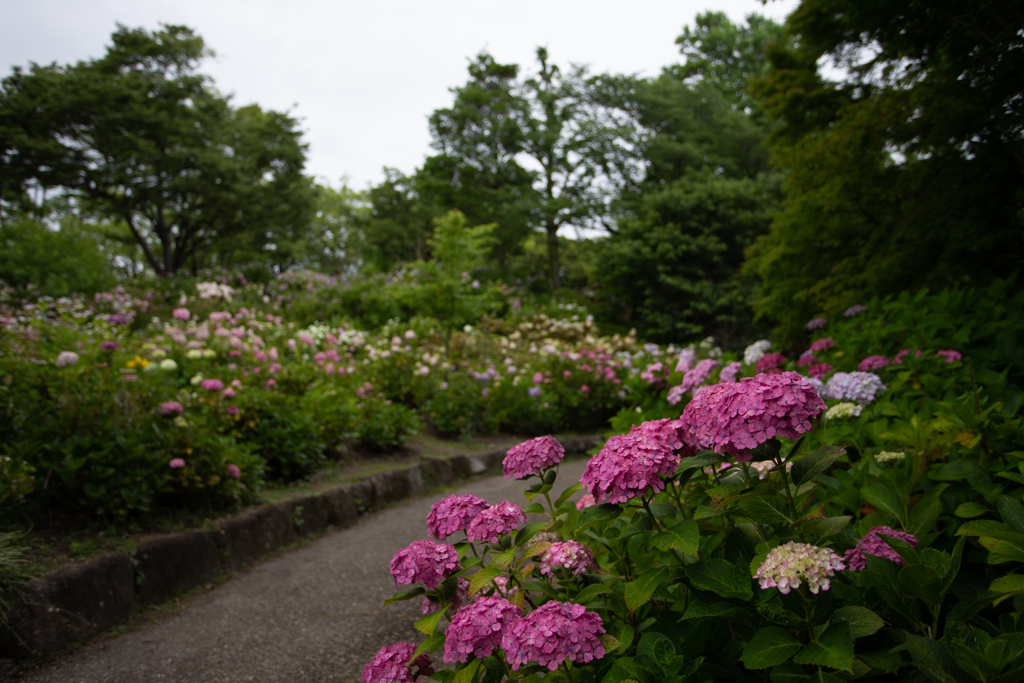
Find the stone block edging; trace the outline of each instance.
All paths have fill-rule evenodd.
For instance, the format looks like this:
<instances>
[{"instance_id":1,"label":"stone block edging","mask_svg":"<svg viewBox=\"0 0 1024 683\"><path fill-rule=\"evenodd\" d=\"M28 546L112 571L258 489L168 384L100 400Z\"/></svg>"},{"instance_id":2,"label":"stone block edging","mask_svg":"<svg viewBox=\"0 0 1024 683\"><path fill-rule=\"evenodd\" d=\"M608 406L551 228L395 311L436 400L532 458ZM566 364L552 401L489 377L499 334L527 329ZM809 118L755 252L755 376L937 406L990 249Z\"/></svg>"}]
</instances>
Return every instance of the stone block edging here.
<instances>
[{"instance_id":1,"label":"stone block edging","mask_svg":"<svg viewBox=\"0 0 1024 683\"><path fill-rule=\"evenodd\" d=\"M9 613L7 627L0 626L0 658L23 659L34 655L57 653L80 641L128 622L138 607L157 604L216 581L225 571L236 571L299 539L322 531L331 525L343 527L355 524L363 513L479 475L501 473L503 449L484 453L427 460L414 466L375 475L319 493L252 508L219 521L212 531L196 530L158 536L141 543L131 554L110 553L76 566L64 568L29 582L23 602ZM562 440L568 454L582 454L599 443L599 437L576 437Z\"/></svg>"}]
</instances>

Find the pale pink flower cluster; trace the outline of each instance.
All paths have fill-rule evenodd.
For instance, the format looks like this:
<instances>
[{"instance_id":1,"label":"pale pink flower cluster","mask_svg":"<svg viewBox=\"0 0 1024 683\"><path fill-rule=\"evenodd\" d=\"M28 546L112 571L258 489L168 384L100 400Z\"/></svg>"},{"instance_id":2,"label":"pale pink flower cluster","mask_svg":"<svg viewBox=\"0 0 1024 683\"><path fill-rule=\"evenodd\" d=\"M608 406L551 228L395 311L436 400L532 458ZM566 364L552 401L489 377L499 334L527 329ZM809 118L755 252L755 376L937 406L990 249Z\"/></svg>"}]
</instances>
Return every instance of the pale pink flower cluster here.
<instances>
[{"instance_id":1,"label":"pale pink flower cluster","mask_svg":"<svg viewBox=\"0 0 1024 683\"><path fill-rule=\"evenodd\" d=\"M71 351L64 351L59 353L54 364L58 367L66 367L74 364L78 362L80 356L76 353Z\"/></svg>"},{"instance_id":2,"label":"pale pink flower cluster","mask_svg":"<svg viewBox=\"0 0 1024 683\"><path fill-rule=\"evenodd\" d=\"M816 594L821 590L829 590L831 578L835 571L843 570L845 566L843 558L830 549L791 541L773 549L757 570L756 575L761 589L778 588L781 593L787 594L794 589L798 589L805 580L811 593Z\"/></svg>"},{"instance_id":3,"label":"pale pink flower cluster","mask_svg":"<svg viewBox=\"0 0 1024 683\"><path fill-rule=\"evenodd\" d=\"M812 421L817 420L827 408L814 386L796 372L783 372L776 374L759 374L736 383L720 384L709 387L688 404L682 415L682 422L688 426L693 447L736 455L737 461L749 460L750 456L742 451L755 448L773 437L797 438L812 428Z\"/></svg>"},{"instance_id":4,"label":"pale pink flower cluster","mask_svg":"<svg viewBox=\"0 0 1024 683\"><path fill-rule=\"evenodd\" d=\"M169 417L173 417L181 415L184 410L182 404L176 401L168 401L160 404L160 410L162 416Z\"/></svg>"},{"instance_id":5,"label":"pale pink flower cluster","mask_svg":"<svg viewBox=\"0 0 1024 683\"><path fill-rule=\"evenodd\" d=\"M546 435L523 442L509 449L503 463L504 478L524 479L530 476L539 475L545 470L558 464L564 459L566 449L552 436Z\"/></svg>"},{"instance_id":6,"label":"pale pink flower cluster","mask_svg":"<svg viewBox=\"0 0 1024 683\"><path fill-rule=\"evenodd\" d=\"M414 542L404 549L397 552L390 563L390 571L396 583L407 584L421 582L429 589L436 588L449 576L459 569L459 556L454 547L429 540L420 540Z\"/></svg>"},{"instance_id":7,"label":"pale pink flower cluster","mask_svg":"<svg viewBox=\"0 0 1024 683\"><path fill-rule=\"evenodd\" d=\"M737 381L738 375L742 368L742 363L735 361L726 365L721 371L719 377L719 383L732 383Z\"/></svg>"},{"instance_id":8,"label":"pale pink flower cluster","mask_svg":"<svg viewBox=\"0 0 1024 683\"><path fill-rule=\"evenodd\" d=\"M603 658L606 652L600 635L606 632L600 617L597 613L588 611L581 605L553 601L544 604L525 616L514 621L503 635L501 645L513 670L517 670L528 663L534 662L553 671L563 662L567 660L580 664Z\"/></svg>"},{"instance_id":9,"label":"pale pink flower cluster","mask_svg":"<svg viewBox=\"0 0 1024 683\"><path fill-rule=\"evenodd\" d=\"M200 382L203 389L209 391L222 391L224 388L224 384L222 380L216 379L205 379Z\"/></svg>"},{"instance_id":10,"label":"pale pink flower cluster","mask_svg":"<svg viewBox=\"0 0 1024 683\"><path fill-rule=\"evenodd\" d=\"M851 571L859 571L866 568L866 562L865 555L872 555L884 558L899 564L906 564L900 555L891 547L885 541L882 537L886 536L904 541L912 547L917 547L917 538L910 533L899 531L887 526L878 526L871 529L868 534L861 538L854 548L845 553L845 559Z\"/></svg>"},{"instance_id":11,"label":"pale pink flower cluster","mask_svg":"<svg viewBox=\"0 0 1024 683\"><path fill-rule=\"evenodd\" d=\"M693 390L707 382L710 378L712 371L718 367L719 361L712 359L703 359L694 368L686 372L681 383L682 392L693 392Z\"/></svg>"},{"instance_id":12,"label":"pale pink flower cluster","mask_svg":"<svg viewBox=\"0 0 1024 683\"><path fill-rule=\"evenodd\" d=\"M681 351L675 368L675 372L687 372L692 368L696 359L696 350L692 348L686 348Z\"/></svg>"},{"instance_id":13,"label":"pale pink flower cluster","mask_svg":"<svg viewBox=\"0 0 1024 683\"><path fill-rule=\"evenodd\" d=\"M467 539L472 542L481 541L491 543L497 542L502 536L518 529L525 521L525 515L519 506L508 501L504 501L480 512L473 520L467 529Z\"/></svg>"},{"instance_id":14,"label":"pale pink flower cluster","mask_svg":"<svg viewBox=\"0 0 1024 683\"><path fill-rule=\"evenodd\" d=\"M410 663L409 661L416 650L416 646L409 642L404 641L381 648L370 663L365 665L362 674L362 683L413 683L421 674L427 676L433 675L432 662L427 654L423 654ZM418 670L413 674L413 666Z\"/></svg>"},{"instance_id":15,"label":"pale pink flower cluster","mask_svg":"<svg viewBox=\"0 0 1024 683\"><path fill-rule=\"evenodd\" d=\"M474 518L482 511L490 507L487 501L470 494L463 495L453 495L434 504L427 516L427 525L429 534L434 538L441 540L458 531L466 531Z\"/></svg>"},{"instance_id":16,"label":"pale pink flower cluster","mask_svg":"<svg viewBox=\"0 0 1024 683\"><path fill-rule=\"evenodd\" d=\"M507 632L512 622L522 616L522 610L505 598L494 596L478 598L473 602L460 608L451 621L446 633L443 660L447 662L466 662L471 655L481 659L490 656L496 646L500 646L502 638Z\"/></svg>"},{"instance_id":17,"label":"pale pink flower cluster","mask_svg":"<svg viewBox=\"0 0 1024 683\"><path fill-rule=\"evenodd\" d=\"M630 433L610 437L600 452L590 460L581 479L583 486L594 498L597 503L617 503L624 502L649 490L657 493L666 487L661 477L674 472L683 455L673 452L679 447L674 444L682 442L677 433L675 437L667 437L665 427L675 421L653 421L655 425L644 423L639 427L634 426Z\"/></svg>"},{"instance_id":18,"label":"pale pink flower cluster","mask_svg":"<svg viewBox=\"0 0 1024 683\"><path fill-rule=\"evenodd\" d=\"M936 351L936 356L944 357L947 364L957 361L962 359L962 354L956 350L949 349L943 350Z\"/></svg>"},{"instance_id":19,"label":"pale pink flower cluster","mask_svg":"<svg viewBox=\"0 0 1024 683\"><path fill-rule=\"evenodd\" d=\"M172 312L172 318L177 320L184 321L188 321L190 318L190 311L186 308L175 308Z\"/></svg>"},{"instance_id":20,"label":"pale pink flower cluster","mask_svg":"<svg viewBox=\"0 0 1024 683\"><path fill-rule=\"evenodd\" d=\"M596 562L593 554L587 546L574 540L569 540L552 543L542 554L540 560L541 574L551 575L559 569L564 569L574 577L597 568Z\"/></svg>"},{"instance_id":21,"label":"pale pink flower cluster","mask_svg":"<svg viewBox=\"0 0 1024 683\"><path fill-rule=\"evenodd\" d=\"M169 468L173 469L185 468L186 464L185 460L181 458L173 458L169 463Z\"/></svg>"},{"instance_id":22,"label":"pale pink flower cluster","mask_svg":"<svg viewBox=\"0 0 1024 683\"><path fill-rule=\"evenodd\" d=\"M226 468L227 472L230 477L235 479L239 479L241 475L241 470L237 465L233 464L229 464Z\"/></svg>"},{"instance_id":23,"label":"pale pink flower cluster","mask_svg":"<svg viewBox=\"0 0 1024 683\"><path fill-rule=\"evenodd\" d=\"M576 504L577 511L581 511L589 507L591 507L597 504L594 495L590 493L584 493Z\"/></svg>"}]
</instances>

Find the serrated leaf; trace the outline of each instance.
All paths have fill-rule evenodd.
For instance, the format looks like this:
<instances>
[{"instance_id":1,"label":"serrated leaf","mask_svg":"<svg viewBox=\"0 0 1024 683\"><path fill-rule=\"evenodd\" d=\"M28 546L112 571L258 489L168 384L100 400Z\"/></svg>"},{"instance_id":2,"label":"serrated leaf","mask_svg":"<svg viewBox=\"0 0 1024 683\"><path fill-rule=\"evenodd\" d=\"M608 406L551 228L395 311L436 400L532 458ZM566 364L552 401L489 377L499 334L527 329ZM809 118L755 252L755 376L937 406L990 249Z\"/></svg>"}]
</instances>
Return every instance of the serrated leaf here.
<instances>
[{"instance_id":1,"label":"serrated leaf","mask_svg":"<svg viewBox=\"0 0 1024 683\"><path fill-rule=\"evenodd\" d=\"M625 584L624 591L624 596L627 607L631 612L635 612L639 607L648 602L663 579L670 571L666 568L659 568L642 574L632 581Z\"/></svg>"},{"instance_id":2,"label":"serrated leaf","mask_svg":"<svg viewBox=\"0 0 1024 683\"><path fill-rule=\"evenodd\" d=\"M853 639L848 622L832 622L817 639L806 646L793 657L793 661L799 664L806 664L822 666L840 670L848 670L852 668L854 657Z\"/></svg>"},{"instance_id":3,"label":"serrated leaf","mask_svg":"<svg viewBox=\"0 0 1024 683\"><path fill-rule=\"evenodd\" d=\"M775 666L786 662L801 649L801 642L789 632L777 627L765 627L758 630L744 648L740 659L747 669L763 669Z\"/></svg>"},{"instance_id":4,"label":"serrated leaf","mask_svg":"<svg viewBox=\"0 0 1024 683\"><path fill-rule=\"evenodd\" d=\"M516 533L514 545L521 547L551 522L544 521L540 521L527 524Z\"/></svg>"},{"instance_id":5,"label":"serrated leaf","mask_svg":"<svg viewBox=\"0 0 1024 683\"><path fill-rule=\"evenodd\" d=\"M1017 545L1004 540L984 537L980 537L978 542L984 547L989 550L988 563L993 564L1001 564L1007 562L1024 562L1024 549Z\"/></svg>"},{"instance_id":6,"label":"serrated leaf","mask_svg":"<svg viewBox=\"0 0 1024 683\"><path fill-rule=\"evenodd\" d=\"M875 612L864 607L856 606L848 606L838 609L832 616L832 621L842 621L848 624L851 637L855 639L871 635L878 631L886 624Z\"/></svg>"},{"instance_id":7,"label":"serrated leaf","mask_svg":"<svg viewBox=\"0 0 1024 683\"><path fill-rule=\"evenodd\" d=\"M611 592L611 589L606 585L598 583L587 586L580 591L573 599L573 603L585 605L594 598Z\"/></svg>"},{"instance_id":8,"label":"serrated leaf","mask_svg":"<svg viewBox=\"0 0 1024 683\"><path fill-rule=\"evenodd\" d=\"M757 612L767 620L779 625L793 627L804 622L804 618L797 614L778 605L767 603L756 607Z\"/></svg>"},{"instance_id":9,"label":"serrated leaf","mask_svg":"<svg viewBox=\"0 0 1024 683\"><path fill-rule=\"evenodd\" d=\"M818 545L828 538L840 532L847 527L852 519L852 516L835 516L813 521L807 525L807 529Z\"/></svg>"},{"instance_id":10,"label":"serrated leaf","mask_svg":"<svg viewBox=\"0 0 1024 683\"><path fill-rule=\"evenodd\" d=\"M845 448L833 445L825 445L813 452L795 461L791 473L792 479L798 486L811 480L828 469L835 461L845 453Z\"/></svg>"},{"instance_id":11,"label":"serrated leaf","mask_svg":"<svg viewBox=\"0 0 1024 683\"><path fill-rule=\"evenodd\" d=\"M946 645L942 642L919 636L908 634L906 644L914 664L922 671L927 673L929 677L942 683L958 683L957 676L953 675L954 670L951 656Z\"/></svg>"},{"instance_id":12,"label":"serrated leaf","mask_svg":"<svg viewBox=\"0 0 1024 683\"><path fill-rule=\"evenodd\" d=\"M917 597L926 603L933 606L941 602L943 597L941 580L937 573L932 568L922 564L911 564L901 568L898 574L899 582L905 591Z\"/></svg>"},{"instance_id":13,"label":"serrated leaf","mask_svg":"<svg viewBox=\"0 0 1024 683\"><path fill-rule=\"evenodd\" d=\"M991 520L973 520L964 523L957 530L956 535L961 536L980 536L1005 540L1018 545L1024 545L1024 534L1015 531L1008 525L1004 523Z\"/></svg>"},{"instance_id":14,"label":"serrated leaf","mask_svg":"<svg viewBox=\"0 0 1024 683\"><path fill-rule=\"evenodd\" d=\"M421 586L408 590L395 593L392 597L386 600L383 604L384 607L395 602L408 600L425 594L425 589Z\"/></svg>"},{"instance_id":15,"label":"serrated leaf","mask_svg":"<svg viewBox=\"0 0 1024 683\"><path fill-rule=\"evenodd\" d=\"M656 534L652 540L652 545L661 550L673 549L678 552L696 556L699 550L699 530L696 522L692 520L686 520L669 529Z\"/></svg>"},{"instance_id":16,"label":"serrated leaf","mask_svg":"<svg viewBox=\"0 0 1024 683\"><path fill-rule=\"evenodd\" d=\"M751 616L751 611L743 607L739 607L727 602L718 602L710 604L704 603L698 600L692 600L680 620L715 618L733 618L737 619L746 618Z\"/></svg>"},{"instance_id":17,"label":"serrated leaf","mask_svg":"<svg viewBox=\"0 0 1024 683\"><path fill-rule=\"evenodd\" d=\"M605 633L601 635L602 642L607 653L614 653L627 648L628 644L620 641L610 634Z\"/></svg>"},{"instance_id":18,"label":"serrated leaf","mask_svg":"<svg viewBox=\"0 0 1024 683\"><path fill-rule=\"evenodd\" d=\"M544 506L540 503L532 503L522 508L523 512L527 514L541 514L545 512Z\"/></svg>"},{"instance_id":19,"label":"serrated leaf","mask_svg":"<svg viewBox=\"0 0 1024 683\"><path fill-rule=\"evenodd\" d=\"M418 645L410 660L414 660L422 654L432 652L443 646L445 641L445 632L439 632L432 635Z\"/></svg>"},{"instance_id":20,"label":"serrated leaf","mask_svg":"<svg viewBox=\"0 0 1024 683\"><path fill-rule=\"evenodd\" d=\"M726 598L750 599L753 595L751 584L752 580L746 567L734 565L723 559L712 559L684 567L687 577L694 586L703 590L708 590Z\"/></svg>"},{"instance_id":21,"label":"serrated leaf","mask_svg":"<svg viewBox=\"0 0 1024 683\"><path fill-rule=\"evenodd\" d=\"M514 547L501 553L494 555L491 560L492 566L503 570L508 568L512 563L514 561L516 548Z\"/></svg>"},{"instance_id":22,"label":"serrated leaf","mask_svg":"<svg viewBox=\"0 0 1024 683\"><path fill-rule=\"evenodd\" d=\"M823 519L824 517L824 510L828 503L827 501L820 504L809 513L796 520L796 523L806 522Z\"/></svg>"},{"instance_id":23,"label":"serrated leaf","mask_svg":"<svg viewBox=\"0 0 1024 683\"><path fill-rule=\"evenodd\" d=\"M428 636L432 636L438 624L444 615L444 610L439 610L415 622L414 627L419 631Z\"/></svg>"},{"instance_id":24,"label":"serrated leaf","mask_svg":"<svg viewBox=\"0 0 1024 683\"><path fill-rule=\"evenodd\" d=\"M913 622L918 621L909 601L909 597L903 590L899 582L897 564L889 560L872 555L865 555L866 570L873 585L879 594L891 608Z\"/></svg>"},{"instance_id":25,"label":"serrated leaf","mask_svg":"<svg viewBox=\"0 0 1024 683\"><path fill-rule=\"evenodd\" d=\"M586 508L582 512L579 517L577 530L581 531L588 526L617 517L622 511L621 505L604 503Z\"/></svg>"},{"instance_id":26,"label":"serrated leaf","mask_svg":"<svg viewBox=\"0 0 1024 683\"><path fill-rule=\"evenodd\" d=\"M524 557L533 557L541 555L552 545L551 541L543 540L534 543L524 551Z\"/></svg>"},{"instance_id":27,"label":"serrated leaf","mask_svg":"<svg viewBox=\"0 0 1024 683\"><path fill-rule=\"evenodd\" d=\"M997 501L997 509L1004 522L1013 530L1020 533L1024 533L1024 505L1019 501L1005 495L1001 495Z\"/></svg>"},{"instance_id":28,"label":"serrated leaf","mask_svg":"<svg viewBox=\"0 0 1024 683\"><path fill-rule=\"evenodd\" d=\"M989 590L998 593L1015 593L1024 592L1024 575L1014 574L999 577L991 582Z\"/></svg>"},{"instance_id":29,"label":"serrated leaf","mask_svg":"<svg viewBox=\"0 0 1024 683\"><path fill-rule=\"evenodd\" d=\"M478 659L474 659L467 664L465 668L458 670L454 679L453 678L453 683L473 683L476 679L477 673L484 660Z\"/></svg>"},{"instance_id":30,"label":"serrated leaf","mask_svg":"<svg viewBox=\"0 0 1024 683\"><path fill-rule=\"evenodd\" d=\"M765 524L781 524L790 525L792 521L787 503L774 496L760 496L743 499L740 503L740 508L754 521Z\"/></svg>"},{"instance_id":31,"label":"serrated leaf","mask_svg":"<svg viewBox=\"0 0 1024 683\"><path fill-rule=\"evenodd\" d=\"M771 683L809 683L811 679L801 666L790 662L786 662L777 666L773 667L770 673L770 679Z\"/></svg>"},{"instance_id":32,"label":"serrated leaf","mask_svg":"<svg viewBox=\"0 0 1024 683\"><path fill-rule=\"evenodd\" d=\"M682 459L677 469L677 473L681 473L693 469L702 468L717 465L725 461L725 458L717 454L708 452L709 453L698 454L691 457Z\"/></svg>"},{"instance_id":33,"label":"serrated leaf","mask_svg":"<svg viewBox=\"0 0 1024 683\"><path fill-rule=\"evenodd\" d=\"M876 508L892 515L905 526L907 521L907 513L903 500L897 493L887 486L881 483L875 483L861 488L861 494L864 500Z\"/></svg>"},{"instance_id":34,"label":"serrated leaf","mask_svg":"<svg viewBox=\"0 0 1024 683\"><path fill-rule=\"evenodd\" d=\"M469 594L472 596L479 592L495 578L502 575L502 570L497 567L493 566L482 569L471 576L470 579Z\"/></svg>"},{"instance_id":35,"label":"serrated leaf","mask_svg":"<svg viewBox=\"0 0 1024 683\"><path fill-rule=\"evenodd\" d=\"M971 518L980 516L989 513L991 509L977 502L968 502L958 505L954 512L955 516L963 518Z\"/></svg>"},{"instance_id":36,"label":"serrated leaf","mask_svg":"<svg viewBox=\"0 0 1024 683\"><path fill-rule=\"evenodd\" d=\"M576 482L565 490L555 501L555 508L558 509L573 495L583 489L581 482Z\"/></svg>"}]
</instances>

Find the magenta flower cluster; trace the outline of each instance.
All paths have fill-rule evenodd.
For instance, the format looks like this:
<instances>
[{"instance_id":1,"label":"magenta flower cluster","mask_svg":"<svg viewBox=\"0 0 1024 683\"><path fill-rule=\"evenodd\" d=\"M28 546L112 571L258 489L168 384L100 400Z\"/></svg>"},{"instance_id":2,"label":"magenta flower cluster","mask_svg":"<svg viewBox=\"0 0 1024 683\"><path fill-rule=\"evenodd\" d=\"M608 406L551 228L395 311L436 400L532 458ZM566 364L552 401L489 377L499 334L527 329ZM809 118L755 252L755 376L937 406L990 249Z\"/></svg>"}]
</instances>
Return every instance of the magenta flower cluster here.
<instances>
[{"instance_id":1,"label":"magenta flower cluster","mask_svg":"<svg viewBox=\"0 0 1024 683\"><path fill-rule=\"evenodd\" d=\"M428 589L434 589L460 568L458 553L452 546L429 540L420 540L414 542L404 549L397 552L390 563L390 571L396 583L407 584L422 582Z\"/></svg>"},{"instance_id":2,"label":"magenta flower cluster","mask_svg":"<svg viewBox=\"0 0 1024 683\"><path fill-rule=\"evenodd\" d=\"M162 416L169 417L175 417L183 414L184 408L181 403L174 401L168 401L160 404L160 410Z\"/></svg>"},{"instance_id":3,"label":"magenta flower cluster","mask_svg":"<svg viewBox=\"0 0 1024 683\"><path fill-rule=\"evenodd\" d=\"M597 613L588 611L581 605L553 601L544 604L525 616L514 621L502 637L501 646L512 669L517 671L527 663L534 662L553 671L566 660L581 664L605 657L605 648L600 637L605 631L600 617Z\"/></svg>"},{"instance_id":4,"label":"magenta flower cluster","mask_svg":"<svg viewBox=\"0 0 1024 683\"><path fill-rule=\"evenodd\" d=\"M597 565L593 554L587 546L574 540L569 540L552 543L542 554L540 560L541 574L551 575L559 569L563 569L574 578L588 571L596 569Z\"/></svg>"},{"instance_id":5,"label":"magenta flower cluster","mask_svg":"<svg viewBox=\"0 0 1024 683\"><path fill-rule=\"evenodd\" d=\"M855 547L845 553L845 559L850 570L855 571L863 570L866 566L865 555L872 555L884 558L899 564L906 564L899 554L881 537L885 536L901 540L907 543L912 547L917 547L917 538L910 533L899 531L887 526L873 527L864 537L859 540Z\"/></svg>"},{"instance_id":6,"label":"magenta flower cluster","mask_svg":"<svg viewBox=\"0 0 1024 683\"><path fill-rule=\"evenodd\" d=\"M834 340L829 337L814 340L810 347L810 351L815 352L829 349L834 346Z\"/></svg>"},{"instance_id":7,"label":"magenta flower cluster","mask_svg":"<svg viewBox=\"0 0 1024 683\"><path fill-rule=\"evenodd\" d=\"M203 379L200 384L204 390L211 391L220 391L224 389L224 384L222 380L216 379Z\"/></svg>"},{"instance_id":8,"label":"magenta flower cluster","mask_svg":"<svg viewBox=\"0 0 1024 683\"><path fill-rule=\"evenodd\" d=\"M719 361L712 359L705 359L698 362L696 366L685 373L680 386L683 393L692 392L698 387L704 384L710 379L712 371L718 367Z\"/></svg>"},{"instance_id":9,"label":"magenta flower cluster","mask_svg":"<svg viewBox=\"0 0 1024 683\"><path fill-rule=\"evenodd\" d=\"M427 525L430 536L439 540L443 540L457 531L466 531L474 518L481 512L491 506L487 501L470 494L463 495L453 495L434 504L427 516Z\"/></svg>"},{"instance_id":10,"label":"magenta flower cluster","mask_svg":"<svg viewBox=\"0 0 1024 683\"><path fill-rule=\"evenodd\" d=\"M525 515L519 506L508 501L504 501L480 512L473 520L467 529L467 539L472 542L480 542L495 543L503 536L516 530L525 522Z\"/></svg>"},{"instance_id":11,"label":"magenta flower cluster","mask_svg":"<svg viewBox=\"0 0 1024 683\"><path fill-rule=\"evenodd\" d=\"M496 646L500 646L502 638L508 631L511 624L522 615L522 610L505 598L495 596L478 598L473 602L462 607L452 619L446 633L443 660L447 662L466 662L470 655L480 658L489 657Z\"/></svg>"},{"instance_id":12,"label":"magenta flower cluster","mask_svg":"<svg viewBox=\"0 0 1024 683\"><path fill-rule=\"evenodd\" d=\"M503 463L503 472L506 479L510 478L521 479L540 474L545 470L558 464L564 459L565 449L553 436L546 435L523 442L509 449Z\"/></svg>"},{"instance_id":13,"label":"magenta flower cluster","mask_svg":"<svg viewBox=\"0 0 1024 683\"><path fill-rule=\"evenodd\" d=\"M690 439L694 447L735 455L738 461L750 460L750 455L742 452L753 448L776 436L795 439L812 428L812 421L817 420L827 408L814 386L797 372L784 372L775 374L760 374L731 384L719 384L708 388L686 406L681 419L689 428Z\"/></svg>"},{"instance_id":14,"label":"magenta flower cluster","mask_svg":"<svg viewBox=\"0 0 1024 683\"><path fill-rule=\"evenodd\" d=\"M666 487L661 477L674 472L682 456L676 452L675 441L670 441L663 435L665 424L648 425L644 424L639 427L634 426L630 433L610 437L600 452L589 461L581 480L582 485L594 498L597 503L617 503L624 502L649 490L657 493Z\"/></svg>"},{"instance_id":15,"label":"magenta flower cluster","mask_svg":"<svg viewBox=\"0 0 1024 683\"><path fill-rule=\"evenodd\" d=\"M428 655L424 654L416 658L413 662L409 662L417 647L409 642L403 641L381 648L370 663L365 665L362 674L362 683L413 683L420 674L428 676L433 675L432 663ZM417 668L416 674L412 670L413 666Z\"/></svg>"},{"instance_id":16,"label":"magenta flower cluster","mask_svg":"<svg viewBox=\"0 0 1024 683\"><path fill-rule=\"evenodd\" d=\"M858 370L865 372L882 368L887 366L891 363L887 356L881 355L870 355L861 360L858 366Z\"/></svg>"},{"instance_id":17,"label":"magenta flower cluster","mask_svg":"<svg viewBox=\"0 0 1024 683\"><path fill-rule=\"evenodd\" d=\"M949 349L943 350L936 351L936 356L945 358L946 363L948 364L962 359L962 354L956 350Z\"/></svg>"},{"instance_id":18,"label":"magenta flower cluster","mask_svg":"<svg viewBox=\"0 0 1024 683\"><path fill-rule=\"evenodd\" d=\"M755 373L762 373L781 367L786 363L786 358L780 353L774 352L763 355L755 364Z\"/></svg>"}]
</instances>

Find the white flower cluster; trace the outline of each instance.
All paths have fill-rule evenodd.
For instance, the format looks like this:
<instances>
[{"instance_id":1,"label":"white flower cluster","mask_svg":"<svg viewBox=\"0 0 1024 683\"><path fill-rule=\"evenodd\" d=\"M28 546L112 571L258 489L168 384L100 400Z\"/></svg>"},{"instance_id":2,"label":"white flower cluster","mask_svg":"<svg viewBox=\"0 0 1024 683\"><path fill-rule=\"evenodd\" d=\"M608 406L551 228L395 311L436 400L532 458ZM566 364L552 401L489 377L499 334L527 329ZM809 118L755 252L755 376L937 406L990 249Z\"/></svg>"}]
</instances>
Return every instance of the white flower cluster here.
<instances>
[{"instance_id":1,"label":"white flower cluster","mask_svg":"<svg viewBox=\"0 0 1024 683\"><path fill-rule=\"evenodd\" d=\"M234 289L227 285L211 281L209 282L197 282L196 286L198 293L199 299L212 300L221 299L229 301L234 293Z\"/></svg>"},{"instance_id":2,"label":"white flower cluster","mask_svg":"<svg viewBox=\"0 0 1024 683\"><path fill-rule=\"evenodd\" d=\"M906 453L902 451L896 452L882 451L875 455L875 460L880 463L892 462L897 461L901 461L906 458Z\"/></svg>"},{"instance_id":3,"label":"white flower cluster","mask_svg":"<svg viewBox=\"0 0 1024 683\"><path fill-rule=\"evenodd\" d=\"M829 408L824 415L824 420L830 420L843 419L851 417L860 417L862 410L862 406L852 402L841 402Z\"/></svg>"},{"instance_id":4,"label":"white flower cluster","mask_svg":"<svg viewBox=\"0 0 1024 683\"><path fill-rule=\"evenodd\" d=\"M808 544L791 541L773 549L757 570L756 576L762 589L774 587L784 594L800 587L805 580L811 593L816 594L821 590L829 590L831 578L836 570L843 570L845 566L844 560L832 550Z\"/></svg>"},{"instance_id":5,"label":"white flower cluster","mask_svg":"<svg viewBox=\"0 0 1024 683\"><path fill-rule=\"evenodd\" d=\"M755 364L771 349L772 343L768 340L760 340L751 344L744 350L743 359L744 365L751 365Z\"/></svg>"}]
</instances>

